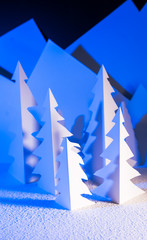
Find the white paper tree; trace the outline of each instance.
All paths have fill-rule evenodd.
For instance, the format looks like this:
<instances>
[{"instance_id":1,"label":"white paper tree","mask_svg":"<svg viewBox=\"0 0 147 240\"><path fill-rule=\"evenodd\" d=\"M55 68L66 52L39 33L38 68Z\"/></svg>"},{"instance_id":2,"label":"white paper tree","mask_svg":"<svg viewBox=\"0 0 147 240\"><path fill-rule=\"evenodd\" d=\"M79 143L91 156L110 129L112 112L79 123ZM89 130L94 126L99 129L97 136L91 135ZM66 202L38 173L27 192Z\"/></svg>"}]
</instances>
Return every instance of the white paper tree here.
<instances>
[{"instance_id":1,"label":"white paper tree","mask_svg":"<svg viewBox=\"0 0 147 240\"><path fill-rule=\"evenodd\" d=\"M126 142L130 148L133 154L133 158L128 160L128 162L133 168L138 162L138 157L139 153L138 151L137 142L133 128L130 116L127 109L125 105L125 102L122 102L121 105L122 110L125 122L124 121L124 125L129 135L126 139Z\"/></svg>"},{"instance_id":2,"label":"white paper tree","mask_svg":"<svg viewBox=\"0 0 147 240\"><path fill-rule=\"evenodd\" d=\"M59 194L56 199L56 202L65 208L72 210L78 208L84 207L90 205L92 205L92 202L85 197L84 196L88 195L92 195L91 194L86 184L81 180L83 179L87 180L87 178L81 166L83 163L83 161L79 154L77 154L81 151L78 149L80 146L79 144L71 142L66 138L65 138L62 143L63 150L61 154L57 158L60 164L60 166L56 177L60 180L59 181L58 184L56 188Z\"/></svg>"},{"instance_id":3,"label":"white paper tree","mask_svg":"<svg viewBox=\"0 0 147 240\"><path fill-rule=\"evenodd\" d=\"M10 147L10 150L9 155L11 155L14 159L13 163L12 164L9 169L9 172L17 179L23 183L25 183L25 164L27 161L32 162L31 157L34 161L34 157L31 153L36 147L38 143L38 140L34 138L31 134L33 132L38 130L38 125L33 116L29 113L28 108L36 103L31 92L26 83L27 77L20 63L21 62L18 62L14 73L11 80L15 80L14 87L16 89L14 98L16 98L16 102L17 102L15 114L14 118L10 127L10 129L15 135L15 137ZM27 149L30 153L29 155L25 156L24 155L24 149Z\"/></svg>"},{"instance_id":4,"label":"white paper tree","mask_svg":"<svg viewBox=\"0 0 147 240\"><path fill-rule=\"evenodd\" d=\"M86 164L91 161L91 173L92 173L101 168L109 163L109 161L106 157L106 159L101 158L100 154L106 149L111 142L112 140L111 138L106 135L110 131L114 124L112 121L115 115L115 112L118 108L111 94L115 91L114 90L110 84L108 80L109 77L103 65L102 66L98 73L97 78L98 79L96 84L93 90L94 97L89 109L91 112L91 118L87 128L86 131L89 135L88 139L83 149L83 152L85 156L84 161L85 165Z\"/></svg>"},{"instance_id":5,"label":"white paper tree","mask_svg":"<svg viewBox=\"0 0 147 240\"><path fill-rule=\"evenodd\" d=\"M125 202L137 196L144 192L132 183L131 179L136 177L140 175L138 172L129 165L128 160L133 157L133 155L131 151L126 142L126 138L129 136L128 133L125 128L124 123L124 119L122 111L122 107L120 107L117 112L113 120L115 124L114 126L108 134L113 140L111 144L107 147L105 151L103 152L102 157L107 158L109 158L111 162L108 165L101 169L96 172L95 175L100 177L104 179L103 183L92 191L95 195L101 196L105 198L109 198L113 201L120 204Z\"/></svg>"},{"instance_id":6,"label":"white paper tree","mask_svg":"<svg viewBox=\"0 0 147 240\"><path fill-rule=\"evenodd\" d=\"M41 129L37 132L36 137L38 139L42 141L42 143L37 147L33 153L34 154L40 158L40 160L35 169L33 172L34 173L40 174L41 176L38 182L38 186L42 188L48 192L52 194L56 193L55 189L56 181L55 177L58 169L59 164L56 160L57 156L61 153L62 149L60 146L63 138L66 137L70 137L72 134L62 125L60 121L62 121L65 119L57 112L56 107L57 109L58 105L50 89L49 89L46 96L44 103L42 107L44 111L41 121L44 123Z\"/></svg>"}]
</instances>

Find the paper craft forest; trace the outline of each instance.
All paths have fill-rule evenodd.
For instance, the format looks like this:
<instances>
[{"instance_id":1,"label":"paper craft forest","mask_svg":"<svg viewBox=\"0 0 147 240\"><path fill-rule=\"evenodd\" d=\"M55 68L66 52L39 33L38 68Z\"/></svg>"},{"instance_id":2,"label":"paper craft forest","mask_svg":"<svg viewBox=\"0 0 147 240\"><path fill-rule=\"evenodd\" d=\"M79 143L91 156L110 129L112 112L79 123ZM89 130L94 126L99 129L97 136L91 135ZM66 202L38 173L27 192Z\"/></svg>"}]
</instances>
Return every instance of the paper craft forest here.
<instances>
[{"instance_id":1,"label":"paper craft forest","mask_svg":"<svg viewBox=\"0 0 147 240\"><path fill-rule=\"evenodd\" d=\"M12 76L10 80L0 74L1 96L0 110L1 112L0 127L1 145L1 158L0 162L1 166L6 166L4 171L16 179L22 184L37 184L38 187L43 189L49 194L54 194L56 203L67 209L71 210L92 205L101 198L106 201L122 204L145 192L132 182L132 179L140 175L135 166L146 166L147 162L146 158L143 160L138 147L140 144L136 138L134 130L146 113L142 107L138 116L135 111L137 108L138 99L142 99L147 95L147 91L141 84L138 88L130 101L112 85L109 75L103 64L96 74L50 40L46 44L37 63L32 71L28 70L29 78L22 63L18 61Z\"/></svg>"}]
</instances>

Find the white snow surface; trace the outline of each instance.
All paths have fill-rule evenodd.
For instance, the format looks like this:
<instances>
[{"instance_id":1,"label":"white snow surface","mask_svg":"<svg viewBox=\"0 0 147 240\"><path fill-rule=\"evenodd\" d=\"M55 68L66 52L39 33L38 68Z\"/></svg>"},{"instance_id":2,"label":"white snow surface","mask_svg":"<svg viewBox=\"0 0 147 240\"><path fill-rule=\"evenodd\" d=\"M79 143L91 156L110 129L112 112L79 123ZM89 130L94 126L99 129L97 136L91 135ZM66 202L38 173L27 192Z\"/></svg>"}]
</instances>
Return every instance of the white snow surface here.
<instances>
[{"instance_id":1,"label":"white snow surface","mask_svg":"<svg viewBox=\"0 0 147 240\"><path fill-rule=\"evenodd\" d=\"M147 240L147 169L140 168L139 170L142 175L136 178L134 182L140 187L145 190L145 193L134 199L122 205L118 205L113 203L98 201L90 207L72 211L63 209L54 202L55 197L46 193L37 187L37 183L22 185L15 181L11 180L11 185L8 186L7 176L1 175L0 188L0 239L5 240L51 240L112 240L116 239L121 240Z\"/></svg>"}]
</instances>

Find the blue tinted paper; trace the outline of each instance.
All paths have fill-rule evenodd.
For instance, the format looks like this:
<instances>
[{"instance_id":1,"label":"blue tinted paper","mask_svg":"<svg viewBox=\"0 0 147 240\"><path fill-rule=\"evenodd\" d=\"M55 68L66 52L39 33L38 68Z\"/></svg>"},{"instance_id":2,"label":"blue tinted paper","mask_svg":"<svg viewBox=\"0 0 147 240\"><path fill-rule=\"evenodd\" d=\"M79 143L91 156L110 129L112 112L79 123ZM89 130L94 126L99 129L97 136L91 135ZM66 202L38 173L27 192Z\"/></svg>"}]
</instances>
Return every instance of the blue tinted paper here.
<instances>
[{"instance_id":1,"label":"blue tinted paper","mask_svg":"<svg viewBox=\"0 0 147 240\"><path fill-rule=\"evenodd\" d=\"M127 106L129 113L130 114L132 123L134 128L136 127L136 123L137 125L141 120L144 115L147 114L147 91L144 87L143 85L140 85L137 89L131 100L128 102Z\"/></svg>"},{"instance_id":2,"label":"blue tinted paper","mask_svg":"<svg viewBox=\"0 0 147 240\"><path fill-rule=\"evenodd\" d=\"M38 104L42 104L42 103L49 87L56 97L58 104L59 102L60 108L62 113L65 118L65 124L67 129L71 130L71 128L75 123L76 118L82 115L86 116L86 120L89 119L88 104L91 89L92 89L96 81L96 75L90 70L54 43L50 39L46 45L42 54L37 64L28 81L28 85L33 93L35 99Z\"/></svg>"},{"instance_id":3,"label":"blue tinted paper","mask_svg":"<svg viewBox=\"0 0 147 240\"><path fill-rule=\"evenodd\" d=\"M133 94L141 82L147 89L147 83L146 79L147 73L147 22L147 3L144 7L140 12L138 10L132 1L127 1L107 17L69 46L66 51L71 54L80 44L100 65L104 64L109 74L124 88L129 92Z\"/></svg>"},{"instance_id":4,"label":"blue tinted paper","mask_svg":"<svg viewBox=\"0 0 147 240\"><path fill-rule=\"evenodd\" d=\"M15 97L15 84L11 81L10 81L6 78L0 75L0 145L1 143L0 152L0 163L4 163L6 164L11 163L13 159L9 154L9 149L14 137L15 137L14 132L12 132L11 128L11 124L13 123L12 119L14 119L15 113L16 104Z\"/></svg>"},{"instance_id":5,"label":"blue tinted paper","mask_svg":"<svg viewBox=\"0 0 147 240\"><path fill-rule=\"evenodd\" d=\"M37 62L38 58L39 58L44 47L46 42L33 19L32 19L19 26L7 33L0 37L0 66L2 67L11 73L13 73L17 64L18 60L21 62L24 68L27 75L27 76L31 76L30 75Z\"/></svg>"}]
</instances>

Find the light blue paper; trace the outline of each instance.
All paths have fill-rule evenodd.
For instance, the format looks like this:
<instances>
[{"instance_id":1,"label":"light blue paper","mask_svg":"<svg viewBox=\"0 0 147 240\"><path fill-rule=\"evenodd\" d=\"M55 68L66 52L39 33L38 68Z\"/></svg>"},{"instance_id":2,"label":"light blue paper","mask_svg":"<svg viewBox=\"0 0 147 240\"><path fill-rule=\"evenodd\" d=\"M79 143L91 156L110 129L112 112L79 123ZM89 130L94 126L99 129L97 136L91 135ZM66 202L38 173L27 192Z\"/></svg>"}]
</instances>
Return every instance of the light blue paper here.
<instances>
[{"instance_id":1,"label":"light blue paper","mask_svg":"<svg viewBox=\"0 0 147 240\"><path fill-rule=\"evenodd\" d=\"M143 85L139 85L139 86L136 91L132 98L128 103L127 106L129 113L130 114L132 123L134 128L136 127L136 126L141 120L144 115L147 114L147 91L144 87Z\"/></svg>"},{"instance_id":2,"label":"light blue paper","mask_svg":"<svg viewBox=\"0 0 147 240\"><path fill-rule=\"evenodd\" d=\"M132 95L141 82L147 88L147 83L146 79L147 73L147 30L147 3L144 7L140 12L138 10L132 1L127 1L107 17L69 46L66 51L71 54L80 44L100 65L104 64L109 74L125 89Z\"/></svg>"},{"instance_id":3,"label":"light blue paper","mask_svg":"<svg viewBox=\"0 0 147 240\"><path fill-rule=\"evenodd\" d=\"M96 75L90 70L54 43L50 39L46 45L42 54L37 64L28 81L28 85L33 93L35 99L39 105L42 104L48 88L50 88L56 97L57 101L60 105L60 109L62 110L63 115L65 118L65 126L70 130L77 120L77 118L84 114L86 122L89 119L88 104L91 89L92 89L96 81Z\"/></svg>"},{"instance_id":4,"label":"light blue paper","mask_svg":"<svg viewBox=\"0 0 147 240\"><path fill-rule=\"evenodd\" d=\"M7 33L0 37L0 66L7 70L8 71L12 74L14 72L17 62L20 61L25 70L27 76L31 76L30 75L37 62L38 58L39 58L44 47L46 42L33 19L32 19L19 26Z\"/></svg>"},{"instance_id":5,"label":"light blue paper","mask_svg":"<svg viewBox=\"0 0 147 240\"><path fill-rule=\"evenodd\" d=\"M15 86L14 82L10 81L6 78L0 75L0 145L1 143L0 152L0 163L7 164L11 163L13 159L9 154L9 149L12 142L13 141L14 133L11 129L11 125L13 124L13 120L15 115L16 102L15 93Z\"/></svg>"}]
</instances>

